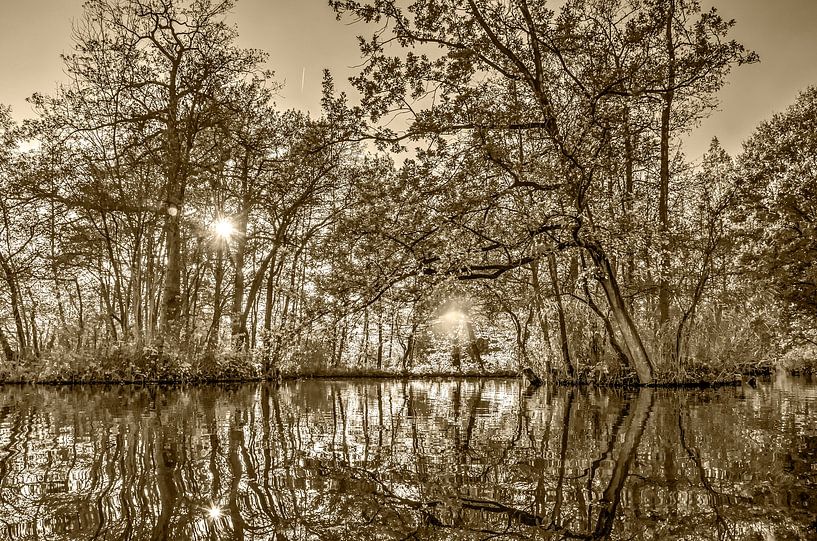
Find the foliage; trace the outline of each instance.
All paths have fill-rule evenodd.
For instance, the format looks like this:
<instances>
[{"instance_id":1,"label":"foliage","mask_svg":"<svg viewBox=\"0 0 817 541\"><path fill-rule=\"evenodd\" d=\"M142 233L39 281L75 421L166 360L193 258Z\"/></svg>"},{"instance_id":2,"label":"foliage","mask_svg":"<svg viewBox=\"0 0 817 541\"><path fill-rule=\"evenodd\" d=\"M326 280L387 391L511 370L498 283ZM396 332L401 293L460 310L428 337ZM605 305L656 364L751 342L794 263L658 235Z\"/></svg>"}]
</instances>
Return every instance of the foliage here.
<instances>
[{"instance_id":1,"label":"foliage","mask_svg":"<svg viewBox=\"0 0 817 541\"><path fill-rule=\"evenodd\" d=\"M799 329L813 329L817 316L817 230L814 225L817 221L817 169L815 161L817 154L817 88L811 87L798 96L797 100L785 112L776 114L758 127L746 143L740 158L743 180L741 225L749 247L744 256L744 264L763 285L773 291L782 304L784 316L793 323L795 332ZM814 339L813 332L805 334Z\"/></svg>"},{"instance_id":2,"label":"foliage","mask_svg":"<svg viewBox=\"0 0 817 541\"><path fill-rule=\"evenodd\" d=\"M735 164L715 140L700 164L683 156L678 137L709 113L731 69L758 57L729 37L734 23L692 0L619 2L569 1L553 9L544 3L485 0L330 2L337 14L380 25L371 38L361 38L362 70L352 81L359 103L336 91L330 72L325 77L322 114L277 110L273 98L279 86L263 68L267 53L237 46L237 29L229 24L231 0L91 0L76 26L74 51L63 58L69 81L52 94L31 96L38 116L17 127L0 107L0 345L7 379L131 380L275 377L280 374L515 372L526 367L561 381L617 382L727 378L777 357L791 346L813 340L812 191L814 89L806 92L792 109L761 126ZM462 314L457 332L439 333L439 322L458 305Z\"/></svg>"},{"instance_id":3,"label":"foliage","mask_svg":"<svg viewBox=\"0 0 817 541\"><path fill-rule=\"evenodd\" d=\"M681 277L672 274L668 260L673 242L684 242L680 234L668 228L684 217L682 208L669 220L667 207L670 171L669 137L690 127L714 105L714 95L733 66L757 60L757 56L727 37L732 25L714 10L702 13L698 2L567 3L557 12L540 3L479 1L415 2L404 8L391 0L367 3L334 1L335 10L383 27L370 39L361 39L361 51L368 62L353 82L361 95L361 108L375 124L370 137L397 150L407 143L423 145L398 173L416 188L407 194L391 193L393 207L409 210L411 226L381 222L380 240L414 259L415 273L468 280L520 279L531 266L558 256L551 282L559 316L563 363L570 375L578 369L566 342L564 305L558 286L559 267L569 269L565 294L579 298L602 322L612 350L646 383L652 381L656 360L664 359L666 329L657 329L655 343L645 347L642 321L649 321L657 302L664 325L669 281L676 285ZM680 336L692 309L677 305ZM402 130L391 127L398 113L408 118ZM660 194L648 186L660 168ZM691 306L698 304L699 288L693 288ZM681 346L676 346L672 356L681 357ZM660 143L652 134L661 131Z\"/></svg>"}]
</instances>

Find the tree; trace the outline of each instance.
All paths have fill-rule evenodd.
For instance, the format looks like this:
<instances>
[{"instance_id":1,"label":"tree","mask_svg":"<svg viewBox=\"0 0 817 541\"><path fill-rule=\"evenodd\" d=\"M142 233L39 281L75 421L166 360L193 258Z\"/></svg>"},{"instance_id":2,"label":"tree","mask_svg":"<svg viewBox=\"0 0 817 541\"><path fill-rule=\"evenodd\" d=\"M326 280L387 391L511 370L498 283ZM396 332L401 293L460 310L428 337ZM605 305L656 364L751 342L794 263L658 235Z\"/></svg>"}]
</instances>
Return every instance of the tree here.
<instances>
[{"instance_id":1,"label":"tree","mask_svg":"<svg viewBox=\"0 0 817 541\"><path fill-rule=\"evenodd\" d=\"M749 271L783 303L784 311L794 317L805 319L807 329L817 318L817 205L817 165L814 158L817 154L817 87L808 87L785 112L776 114L759 126L745 144L743 152L739 157L741 181L740 185L743 214L739 220L750 248L745 252L744 263Z\"/></svg>"},{"instance_id":2,"label":"tree","mask_svg":"<svg viewBox=\"0 0 817 541\"><path fill-rule=\"evenodd\" d=\"M644 93L660 99L660 150L658 217L660 230L665 237L671 228L669 206L671 178L671 150L672 134L687 130L716 105L715 94L722 86L733 65L758 61L755 52L748 52L734 40L728 41L727 36L735 21L722 19L715 9L702 13L699 0L647 0L645 4L645 13L638 23L639 31L651 34L655 43L652 54L647 57L649 67L644 85ZM662 325L668 322L670 306L670 257L668 248L663 247L660 254L659 287L659 321Z\"/></svg>"},{"instance_id":3,"label":"tree","mask_svg":"<svg viewBox=\"0 0 817 541\"><path fill-rule=\"evenodd\" d=\"M6 299L10 314L4 308L0 314L0 345L7 361L11 361L17 354L26 354L28 337L25 326L25 316L23 312L23 299L21 295L19 270L14 260L33 239L33 234L26 235L19 221L14 219L15 213L13 208L16 202L10 199L13 189L12 177L14 153L16 142L16 127L11 119L10 108L0 105L0 195L0 219L2 223L0 227L0 276L4 287L0 290ZM5 319L10 316L14 319L14 333L4 331ZM9 334L13 339L10 343Z\"/></svg>"},{"instance_id":4,"label":"tree","mask_svg":"<svg viewBox=\"0 0 817 541\"><path fill-rule=\"evenodd\" d=\"M231 106L232 89L249 80L264 80L270 75L259 68L266 56L258 51L237 48L234 44L237 32L222 20L233 6L232 0L90 0L85 5L85 12L74 28L75 53L65 57L66 71L72 80L52 98L37 95L33 98L43 118L43 126L61 131L78 152L95 154L88 159L91 173L104 185L125 175L140 162L151 162L160 181L151 188L158 200L147 203L163 217L162 234L166 261L161 295L160 324L162 335L178 335L181 310L182 241L181 224L190 185L214 167L220 156L205 144L203 134L220 128Z\"/></svg>"},{"instance_id":5,"label":"tree","mask_svg":"<svg viewBox=\"0 0 817 541\"><path fill-rule=\"evenodd\" d=\"M699 309L703 306L711 292L716 306L725 304L726 287L715 287L726 282L729 274L736 274L735 226L729 219L737 205L736 174L732 160L715 137L703 159L702 168L685 182L681 183L685 194L683 204L684 208L679 214L676 235L681 238L676 259L677 268L673 273L678 279L676 288L681 298L689 300L680 302L681 316L675 333L674 358L679 364L685 357L684 347Z\"/></svg>"},{"instance_id":6,"label":"tree","mask_svg":"<svg viewBox=\"0 0 817 541\"><path fill-rule=\"evenodd\" d=\"M338 0L331 3L339 14L348 12L365 21L381 23L392 32L390 38L382 31L360 45L367 65L353 82L362 94L361 105L374 123L401 113L409 117L405 131L379 127L372 136L385 143L429 141L430 149L419 154L423 174L451 180L442 196L458 202L459 210L442 218L469 235L459 237L455 259L419 249L415 239L401 240L416 256L426 275L456 274L460 279L493 279L554 253L572 253L573 260L587 256L591 276L599 285L609 310L609 327L615 330L622 353L643 384L652 382L654 367L619 282L617 264L600 206L606 206L606 186L611 179L610 158L629 130L626 111L650 111L655 99L677 89L701 92L716 89L729 66L748 59L742 45L721 41L731 25L712 12L704 16L687 35L695 38L688 56L672 57L677 45L668 41L666 65L655 59L655 37L677 22L673 14L656 11L658 3L637 3L634 10L626 3L568 2L557 15L542 3L467 0L413 3L404 10L391 0L363 4ZM511 221L501 200L532 200L536 210L516 205L516 218ZM432 236L440 246L453 245L440 226L421 234L426 245ZM687 79L663 78L670 64ZM411 49L402 56L389 55L396 46ZM705 78L707 90L695 85ZM473 227L479 217L490 217Z\"/></svg>"}]
</instances>

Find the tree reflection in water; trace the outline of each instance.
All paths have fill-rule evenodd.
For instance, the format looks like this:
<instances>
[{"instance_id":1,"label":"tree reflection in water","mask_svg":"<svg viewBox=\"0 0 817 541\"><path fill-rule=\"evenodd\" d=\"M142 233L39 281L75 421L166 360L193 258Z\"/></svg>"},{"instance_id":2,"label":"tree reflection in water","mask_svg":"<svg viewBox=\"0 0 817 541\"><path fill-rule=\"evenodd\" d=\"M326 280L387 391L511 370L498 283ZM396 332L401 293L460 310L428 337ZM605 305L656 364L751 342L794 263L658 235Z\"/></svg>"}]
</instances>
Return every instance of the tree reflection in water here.
<instances>
[{"instance_id":1,"label":"tree reflection in water","mask_svg":"<svg viewBox=\"0 0 817 541\"><path fill-rule=\"evenodd\" d=\"M359 381L292 381L277 389L269 386L199 387L182 389L114 387L102 388L5 387L0 393L0 537L11 539L656 539L796 539L814 536L817 440L817 423L813 418L817 390L808 382L706 391L616 390L545 388L527 397L512 380Z\"/></svg>"}]
</instances>

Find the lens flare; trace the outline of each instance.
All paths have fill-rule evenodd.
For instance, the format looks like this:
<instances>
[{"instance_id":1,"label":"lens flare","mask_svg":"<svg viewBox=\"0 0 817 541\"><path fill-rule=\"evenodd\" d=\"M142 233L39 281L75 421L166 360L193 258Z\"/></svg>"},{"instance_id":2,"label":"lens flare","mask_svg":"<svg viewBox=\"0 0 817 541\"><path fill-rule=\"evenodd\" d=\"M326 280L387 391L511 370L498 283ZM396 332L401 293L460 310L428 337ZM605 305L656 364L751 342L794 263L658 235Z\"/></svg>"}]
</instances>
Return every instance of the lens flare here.
<instances>
[{"instance_id":1,"label":"lens flare","mask_svg":"<svg viewBox=\"0 0 817 541\"><path fill-rule=\"evenodd\" d=\"M441 316L441 320L448 325L455 326L460 324L465 321L465 315L462 311L454 309L445 313Z\"/></svg>"},{"instance_id":2,"label":"lens flare","mask_svg":"<svg viewBox=\"0 0 817 541\"><path fill-rule=\"evenodd\" d=\"M222 218L213 223L212 227L215 235L220 238L225 240L229 240L236 232L234 224L230 220L226 218Z\"/></svg>"},{"instance_id":3,"label":"lens flare","mask_svg":"<svg viewBox=\"0 0 817 541\"><path fill-rule=\"evenodd\" d=\"M467 321L467 317L464 312L458 309L452 309L442 314L439 318L439 330L444 333L455 333L459 331Z\"/></svg>"}]
</instances>

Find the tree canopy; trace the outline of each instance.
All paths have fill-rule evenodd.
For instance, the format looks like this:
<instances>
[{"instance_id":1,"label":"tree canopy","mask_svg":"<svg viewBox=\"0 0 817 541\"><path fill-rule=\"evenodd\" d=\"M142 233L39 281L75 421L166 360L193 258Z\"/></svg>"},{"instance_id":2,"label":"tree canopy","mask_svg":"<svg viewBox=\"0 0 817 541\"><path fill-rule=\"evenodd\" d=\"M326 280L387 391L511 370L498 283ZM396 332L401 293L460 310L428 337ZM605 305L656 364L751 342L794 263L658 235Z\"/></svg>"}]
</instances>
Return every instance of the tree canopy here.
<instances>
[{"instance_id":1,"label":"tree canopy","mask_svg":"<svg viewBox=\"0 0 817 541\"><path fill-rule=\"evenodd\" d=\"M273 100L280 87L266 67L267 53L237 46L238 29L230 24L231 0L90 0L74 29L74 51L63 58L68 79L53 94L34 93L35 117L16 127L5 108L0 109L0 212L0 341L8 375L42 373L58 378L238 377L361 368L397 372L534 370L555 378L649 382L718 378L778 354L788 330L807 338L803 321L815 316L813 172L815 91L809 88L791 109L761 125L734 161L715 140L700 163L684 157L681 137L711 112L731 70L759 57L730 36L735 23L691 0L569 1L561 3L486 0L330 1L338 18L362 22L361 69L351 80L355 96L339 93L327 71L320 115L278 109ZM773 331L780 317L791 321L786 331Z\"/></svg>"}]
</instances>

